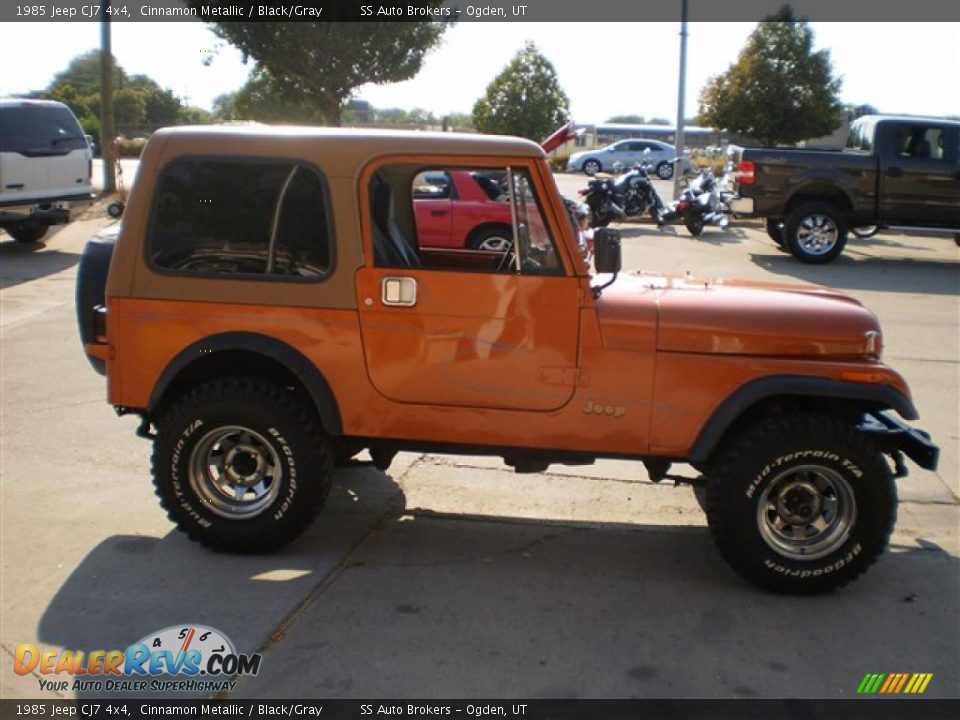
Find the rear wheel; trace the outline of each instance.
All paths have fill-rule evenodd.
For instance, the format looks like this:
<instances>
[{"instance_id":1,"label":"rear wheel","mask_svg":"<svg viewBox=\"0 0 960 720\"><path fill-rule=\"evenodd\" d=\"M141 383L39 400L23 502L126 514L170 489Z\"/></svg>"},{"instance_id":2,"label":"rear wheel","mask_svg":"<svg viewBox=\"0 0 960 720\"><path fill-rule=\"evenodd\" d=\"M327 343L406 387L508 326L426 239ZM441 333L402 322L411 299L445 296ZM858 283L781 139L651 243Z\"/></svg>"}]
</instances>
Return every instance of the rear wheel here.
<instances>
[{"instance_id":1,"label":"rear wheel","mask_svg":"<svg viewBox=\"0 0 960 720\"><path fill-rule=\"evenodd\" d=\"M47 233L49 226L40 223L29 221L23 221L21 222L11 223L4 228L16 242L23 243L32 243L37 242Z\"/></svg>"},{"instance_id":2,"label":"rear wheel","mask_svg":"<svg viewBox=\"0 0 960 720\"><path fill-rule=\"evenodd\" d=\"M751 427L732 440L713 464L709 474L706 509L710 528L722 556L745 578L770 590L811 595L836 589L862 574L885 550L896 516L896 489L887 463L874 445L854 427L826 416L812 414L768 419Z\"/></svg>"},{"instance_id":3,"label":"rear wheel","mask_svg":"<svg viewBox=\"0 0 960 720\"><path fill-rule=\"evenodd\" d=\"M470 249L501 253L508 252L512 242L512 230L507 226L497 226L495 227L489 227L474 231L467 240L467 244Z\"/></svg>"},{"instance_id":4,"label":"rear wheel","mask_svg":"<svg viewBox=\"0 0 960 720\"><path fill-rule=\"evenodd\" d=\"M684 224L690 234L695 237L699 236L703 231L705 226L705 222L702 215L689 213L684 218Z\"/></svg>"},{"instance_id":5,"label":"rear wheel","mask_svg":"<svg viewBox=\"0 0 960 720\"><path fill-rule=\"evenodd\" d=\"M789 215L784 223L785 243L790 252L800 261L811 264L823 264L829 262L841 254L845 246L847 238L847 225L842 213L832 204L820 202L812 202L800 206Z\"/></svg>"},{"instance_id":6,"label":"rear wheel","mask_svg":"<svg viewBox=\"0 0 960 720\"><path fill-rule=\"evenodd\" d=\"M672 164L668 162L661 162L656 169L656 173L659 178L665 180L671 179L674 173L674 169Z\"/></svg>"},{"instance_id":7,"label":"rear wheel","mask_svg":"<svg viewBox=\"0 0 960 720\"><path fill-rule=\"evenodd\" d=\"M598 160L590 158L584 161L583 168L584 173L589 176L593 176L602 170L602 165Z\"/></svg>"},{"instance_id":8,"label":"rear wheel","mask_svg":"<svg viewBox=\"0 0 960 720\"><path fill-rule=\"evenodd\" d=\"M192 539L217 550L245 553L265 552L281 547L306 529L325 502L331 486L333 457L329 438L324 434L314 413L291 391L263 380L239 377L209 382L185 394L158 417L153 456L153 477L158 495L171 520Z\"/></svg>"}]
</instances>

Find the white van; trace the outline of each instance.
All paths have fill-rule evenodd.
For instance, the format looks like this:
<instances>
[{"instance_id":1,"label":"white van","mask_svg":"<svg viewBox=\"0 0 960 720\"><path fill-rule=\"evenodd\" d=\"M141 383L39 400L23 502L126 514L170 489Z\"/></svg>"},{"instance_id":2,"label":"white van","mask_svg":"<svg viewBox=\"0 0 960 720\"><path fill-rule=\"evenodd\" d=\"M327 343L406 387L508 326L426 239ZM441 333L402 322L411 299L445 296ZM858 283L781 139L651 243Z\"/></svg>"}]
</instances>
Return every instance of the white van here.
<instances>
[{"instance_id":1,"label":"white van","mask_svg":"<svg viewBox=\"0 0 960 720\"><path fill-rule=\"evenodd\" d=\"M36 242L47 232L49 225L68 223L74 211L92 201L92 154L88 140L76 118L67 106L59 102L21 99L0 99L0 226L19 242Z\"/></svg>"}]
</instances>

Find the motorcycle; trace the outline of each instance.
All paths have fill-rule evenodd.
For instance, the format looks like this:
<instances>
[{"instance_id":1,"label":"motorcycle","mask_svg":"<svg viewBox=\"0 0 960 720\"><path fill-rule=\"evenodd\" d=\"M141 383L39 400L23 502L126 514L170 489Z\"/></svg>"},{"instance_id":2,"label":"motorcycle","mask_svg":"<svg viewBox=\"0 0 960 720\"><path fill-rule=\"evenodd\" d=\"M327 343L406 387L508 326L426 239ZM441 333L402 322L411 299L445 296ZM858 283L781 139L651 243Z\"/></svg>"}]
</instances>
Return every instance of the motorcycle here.
<instances>
[{"instance_id":1,"label":"motorcycle","mask_svg":"<svg viewBox=\"0 0 960 720\"><path fill-rule=\"evenodd\" d=\"M722 188L710 168L704 168L693 181L681 193L676 202L670 204L660 217L664 223L682 218L685 226L692 236L699 236L708 224L724 228L728 225L731 212L729 203L736 198L736 194L726 189Z\"/></svg>"},{"instance_id":2,"label":"motorcycle","mask_svg":"<svg viewBox=\"0 0 960 720\"><path fill-rule=\"evenodd\" d=\"M588 181L588 187L578 192L590 208L591 214L590 224L591 228L606 227L612 221L640 216L646 213L659 225L661 212L664 206L648 174L652 167L648 161L633 166L630 170L615 177L598 177Z\"/></svg>"}]
</instances>

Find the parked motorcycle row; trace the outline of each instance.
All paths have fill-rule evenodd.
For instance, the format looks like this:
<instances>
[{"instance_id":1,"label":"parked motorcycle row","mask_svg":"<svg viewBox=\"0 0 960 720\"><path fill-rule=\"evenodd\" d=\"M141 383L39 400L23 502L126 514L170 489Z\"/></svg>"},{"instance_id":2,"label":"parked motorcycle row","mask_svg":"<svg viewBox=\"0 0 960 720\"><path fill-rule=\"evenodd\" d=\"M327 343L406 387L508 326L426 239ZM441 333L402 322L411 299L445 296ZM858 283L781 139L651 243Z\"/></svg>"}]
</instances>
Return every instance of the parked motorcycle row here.
<instances>
[{"instance_id":1,"label":"parked motorcycle row","mask_svg":"<svg viewBox=\"0 0 960 720\"><path fill-rule=\"evenodd\" d=\"M588 186L579 193L589 210L588 224L592 228L606 227L612 222L635 218L647 215L659 226L681 221L692 236L699 236L707 226L727 227L731 214L730 204L737 196L725 186L725 180L718 180L710 168L704 168L686 187L676 201L664 205L648 174L654 169L649 162L642 162L615 176L596 177L588 181Z\"/></svg>"}]
</instances>

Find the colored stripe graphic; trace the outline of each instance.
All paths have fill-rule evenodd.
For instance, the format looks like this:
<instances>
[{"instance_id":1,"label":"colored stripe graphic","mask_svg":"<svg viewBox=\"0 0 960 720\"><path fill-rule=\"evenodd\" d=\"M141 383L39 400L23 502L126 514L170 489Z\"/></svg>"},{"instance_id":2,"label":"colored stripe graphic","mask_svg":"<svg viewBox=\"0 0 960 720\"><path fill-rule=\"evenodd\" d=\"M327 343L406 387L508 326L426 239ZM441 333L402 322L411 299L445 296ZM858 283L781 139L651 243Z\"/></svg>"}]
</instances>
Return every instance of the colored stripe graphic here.
<instances>
[{"instance_id":1,"label":"colored stripe graphic","mask_svg":"<svg viewBox=\"0 0 960 720\"><path fill-rule=\"evenodd\" d=\"M933 673L866 673L855 691L859 694L923 694L933 677Z\"/></svg>"}]
</instances>

